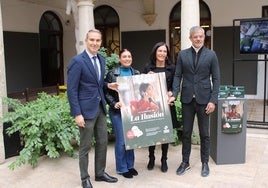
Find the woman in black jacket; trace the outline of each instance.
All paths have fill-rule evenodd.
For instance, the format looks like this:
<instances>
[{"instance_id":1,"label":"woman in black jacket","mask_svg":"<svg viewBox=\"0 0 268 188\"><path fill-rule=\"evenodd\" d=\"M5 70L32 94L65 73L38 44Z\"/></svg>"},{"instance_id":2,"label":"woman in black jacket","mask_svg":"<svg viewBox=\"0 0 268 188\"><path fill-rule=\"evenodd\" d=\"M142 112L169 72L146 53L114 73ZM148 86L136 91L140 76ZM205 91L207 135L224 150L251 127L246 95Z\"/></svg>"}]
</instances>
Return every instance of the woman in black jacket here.
<instances>
[{"instance_id":1,"label":"woman in black jacket","mask_svg":"<svg viewBox=\"0 0 268 188\"><path fill-rule=\"evenodd\" d=\"M150 63L146 64L145 68L144 69L144 73L156 73L165 72L166 78L166 82L168 91L172 91L172 87L173 79L175 71L175 65L171 63L170 58L170 54L169 49L166 43L162 42L159 42L154 45L150 57ZM167 143L161 145L162 152L161 163L161 171L163 172L167 172L168 168L167 163L167 156L169 144ZM155 162L155 157L154 153L155 149L155 146L149 146L149 162L147 166L148 170L152 170L154 168ZM177 128L178 126L178 122L177 120L175 107L173 104L170 108L172 120L173 128Z\"/></svg>"},{"instance_id":2,"label":"woman in black jacket","mask_svg":"<svg viewBox=\"0 0 268 188\"><path fill-rule=\"evenodd\" d=\"M115 136L115 150L116 168L116 172L126 178L131 178L139 174L134 168L134 150L126 150L125 147L123 128L121 114L120 109L122 105L119 99L118 93L114 90L108 89L105 94L106 100L109 105L109 112L110 118L112 123ZM139 70L136 70L131 67L132 63L132 56L130 51L126 49L122 49L119 53L119 60L120 66L115 68L107 73L105 80L106 82L111 83L116 82L116 78L119 76L130 76L140 74Z\"/></svg>"}]
</instances>

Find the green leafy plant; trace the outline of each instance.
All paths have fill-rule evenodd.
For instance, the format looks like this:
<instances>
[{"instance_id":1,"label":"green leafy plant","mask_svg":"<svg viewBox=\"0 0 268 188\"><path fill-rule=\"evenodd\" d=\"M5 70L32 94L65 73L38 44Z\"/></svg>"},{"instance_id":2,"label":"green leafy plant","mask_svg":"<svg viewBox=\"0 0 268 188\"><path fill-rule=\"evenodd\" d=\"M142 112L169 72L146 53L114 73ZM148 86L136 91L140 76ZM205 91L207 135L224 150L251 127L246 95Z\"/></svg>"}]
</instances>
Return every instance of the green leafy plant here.
<instances>
[{"instance_id":1,"label":"green leafy plant","mask_svg":"<svg viewBox=\"0 0 268 188\"><path fill-rule=\"evenodd\" d=\"M182 131L183 126L182 119L182 105L180 101L180 96L178 96L178 98L174 102L176 109L177 115L177 119L179 124L179 128L176 128L174 131L174 138L175 140L174 145L179 145L181 143ZM192 140L192 144L200 144L200 139L198 135L193 131L191 138Z\"/></svg>"},{"instance_id":2,"label":"green leafy plant","mask_svg":"<svg viewBox=\"0 0 268 188\"><path fill-rule=\"evenodd\" d=\"M33 166L37 166L39 156L46 155L50 158L59 158L62 152L69 153L71 157L75 157L74 150L74 143L79 144L79 131L77 126L75 125L74 118L70 116L69 104L65 95L64 97L57 96L52 96L45 93L40 93L36 100L22 104L19 100L15 99L6 98L3 100L12 110L3 115L3 122L8 122L13 125L7 129L7 134L11 135L16 132L19 131L23 145L23 149L21 150L19 155L14 162L10 164L9 168L13 170L18 167L27 162Z\"/></svg>"},{"instance_id":3,"label":"green leafy plant","mask_svg":"<svg viewBox=\"0 0 268 188\"><path fill-rule=\"evenodd\" d=\"M106 73L110 70L111 70L117 66L118 66L119 62L119 56L117 54L113 53L109 56L108 56L106 52L107 50L106 48L102 47L101 47L98 52L100 54L106 59ZM107 118L107 132L108 130L110 140L111 140L115 139L113 137L113 132L112 123L110 119L108 112L106 116ZM109 105L107 105L107 112L109 109Z\"/></svg>"},{"instance_id":4,"label":"green leafy plant","mask_svg":"<svg viewBox=\"0 0 268 188\"><path fill-rule=\"evenodd\" d=\"M178 96L176 100L175 99L174 103L176 110L178 123L178 125L179 123L178 128L174 129L173 136L174 136L174 140L175 140L173 144L175 145L179 145L181 142L182 126L182 105L180 101L180 96Z\"/></svg>"},{"instance_id":5,"label":"green leafy plant","mask_svg":"<svg viewBox=\"0 0 268 188\"><path fill-rule=\"evenodd\" d=\"M98 52L100 54L106 59L106 72L107 72L112 69L116 67L117 66L118 66L119 61L119 57L118 55L114 53L110 54L110 56L108 56L106 52L107 50L106 48L102 47L101 47Z\"/></svg>"}]
</instances>

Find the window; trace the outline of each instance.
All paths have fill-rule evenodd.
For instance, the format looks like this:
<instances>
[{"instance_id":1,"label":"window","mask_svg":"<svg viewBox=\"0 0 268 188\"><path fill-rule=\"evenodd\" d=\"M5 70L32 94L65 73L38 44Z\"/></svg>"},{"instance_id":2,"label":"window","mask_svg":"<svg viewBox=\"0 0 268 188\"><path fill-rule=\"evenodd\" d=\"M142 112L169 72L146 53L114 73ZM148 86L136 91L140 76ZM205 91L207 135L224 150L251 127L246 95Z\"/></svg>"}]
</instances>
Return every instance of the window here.
<instances>
[{"instance_id":1,"label":"window","mask_svg":"<svg viewBox=\"0 0 268 188\"><path fill-rule=\"evenodd\" d=\"M102 45L107 49L107 54L116 53L118 54L120 49L120 38L119 21L119 17L117 13L112 7L105 5L96 8L94 11L95 28L101 31L103 36L103 41Z\"/></svg>"},{"instance_id":2,"label":"window","mask_svg":"<svg viewBox=\"0 0 268 188\"><path fill-rule=\"evenodd\" d=\"M169 36L171 55L173 62L175 62L178 54L181 49L181 34L180 30L181 20L181 2L178 2L173 8L170 14L169 23ZM206 34L205 45L207 48L211 48L211 14L209 8L206 3L201 0L200 1L200 24L204 29Z\"/></svg>"},{"instance_id":3,"label":"window","mask_svg":"<svg viewBox=\"0 0 268 188\"><path fill-rule=\"evenodd\" d=\"M42 87L57 85L58 84L63 84L63 47L63 34L62 36L63 30L62 25L60 20L56 14L50 11L46 11L42 16L39 24L40 42L41 67L42 77Z\"/></svg>"}]
</instances>

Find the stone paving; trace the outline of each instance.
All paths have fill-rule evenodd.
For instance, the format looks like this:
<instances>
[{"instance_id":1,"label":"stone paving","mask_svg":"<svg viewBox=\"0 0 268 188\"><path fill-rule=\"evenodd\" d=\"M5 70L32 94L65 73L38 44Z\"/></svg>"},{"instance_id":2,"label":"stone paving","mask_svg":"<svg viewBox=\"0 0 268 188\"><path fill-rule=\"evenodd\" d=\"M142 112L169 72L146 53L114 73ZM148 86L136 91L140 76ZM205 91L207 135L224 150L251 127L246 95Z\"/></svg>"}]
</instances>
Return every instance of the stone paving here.
<instances>
[{"instance_id":1,"label":"stone paving","mask_svg":"<svg viewBox=\"0 0 268 188\"><path fill-rule=\"evenodd\" d=\"M91 181L95 188L148 188L208 188L264 188L268 187L268 129L263 129L247 128L246 151L246 162L242 164L234 164L216 165L212 158L210 160L210 175L204 178L200 176L201 166L199 152L199 145L192 145L192 151L190 163L191 167L182 177L175 174L181 160L181 145L176 146L170 145L168 156L168 172L164 173L160 172L160 166L161 150L159 145L156 149L156 165L153 171L148 171L146 167L148 160L148 153L147 148L137 149L135 151L136 158L135 167L140 174L132 179L127 179L115 173L114 151L113 142L109 144L107 156L107 166L106 171L112 175L118 177L119 181L114 184L109 184L105 182L95 182L93 169L90 168ZM78 159L74 159L67 156L64 156L58 159L50 159L46 157L41 157L38 166L34 168L27 164L12 171L8 169L8 165L15 160L15 157L9 158L2 164L0 164L0 188L7 188L77 188L81 187L79 178ZM90 164L94 159L94 151L92 150L90 156Z\"/></svg>"}]
</instances>

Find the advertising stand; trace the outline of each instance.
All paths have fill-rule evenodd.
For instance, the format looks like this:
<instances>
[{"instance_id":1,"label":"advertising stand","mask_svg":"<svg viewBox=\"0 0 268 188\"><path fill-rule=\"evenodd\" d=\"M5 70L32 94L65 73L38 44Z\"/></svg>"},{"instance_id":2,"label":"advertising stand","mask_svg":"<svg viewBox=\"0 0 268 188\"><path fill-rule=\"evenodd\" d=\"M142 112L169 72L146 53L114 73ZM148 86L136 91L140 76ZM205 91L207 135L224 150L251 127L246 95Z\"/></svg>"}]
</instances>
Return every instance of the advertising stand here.
<instances>
[{"instance_id":1,"label":"advertising stand","mask_svg":"<svg viewBox=\"0 0 268 188\"><path fill-rule=\"evenodd\" d=\"M246 149L246 132L247 110L247 103L246 99L242 98L230 97L225 98L219 98L217 108L211 116L210 121L210 136L211 140L210 149L210 155L216 164L234 164L245 163Z\"/></svg>"}]
</instances>

